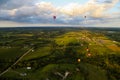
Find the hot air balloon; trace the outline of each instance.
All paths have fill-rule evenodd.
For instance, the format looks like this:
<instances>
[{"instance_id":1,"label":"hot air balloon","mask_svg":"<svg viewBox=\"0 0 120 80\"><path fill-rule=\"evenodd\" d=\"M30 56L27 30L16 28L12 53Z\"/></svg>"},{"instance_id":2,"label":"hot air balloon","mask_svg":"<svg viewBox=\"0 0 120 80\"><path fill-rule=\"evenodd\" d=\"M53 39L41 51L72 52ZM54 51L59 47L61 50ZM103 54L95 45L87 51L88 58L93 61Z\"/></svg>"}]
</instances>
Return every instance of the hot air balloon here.
<instances>
[{"instance_id":1,"label":"hot air balloon","mask_svg":"<svg viewBox=\"0 0 120 80\"><path fill-rule=\"evenodd\" d=\"M87 51L89 51L88 47L86 50Z\"/></svg>"},{"instance_id":2,"label":"hot air balloon","mask_svg":"<svg viewBox=\"0 0 120 80\"><path fill-rule=\"evenodd\" d=\"M86 25L87 23L87 18L86 20L87 16L84 16L85 22Z\"/></svg>"},{"instance_id":3,"label":"hot air balloon","mask_svg":"<svg viewBox=\"0 0 120 80\"><path fill-rule=\"evenodd\" d=\"M86 51L89 51L88 45Z\"/></svg>"},{"instance_id":4,"label":"hot air balloon","mask_svg":"<svg viewBox=\"0 0 120 80\"><path fill-rule=\"evenodd\" d=\"M82 59L78 59L78 62L82 61L80 60Z\"/></svg>"},{"instance_id":5,"label":"hot air balloon","mask_svg":"<svg viewBox=\"0 0 120 80\"><path fill-rule=\"evenodd\" d=\"M56 16L53 16L54 21L56 18Z\"/></svg>"},{"instance_id":6,"label":"hot air balloon","mask_svg":"<svg viewBox=\"0 0 120 80\"><path fill-rule=\"evenodd\" d=\"M87 57L90 57L92 55L89 53L88 52Z\"/></svg>"}]
</instances>

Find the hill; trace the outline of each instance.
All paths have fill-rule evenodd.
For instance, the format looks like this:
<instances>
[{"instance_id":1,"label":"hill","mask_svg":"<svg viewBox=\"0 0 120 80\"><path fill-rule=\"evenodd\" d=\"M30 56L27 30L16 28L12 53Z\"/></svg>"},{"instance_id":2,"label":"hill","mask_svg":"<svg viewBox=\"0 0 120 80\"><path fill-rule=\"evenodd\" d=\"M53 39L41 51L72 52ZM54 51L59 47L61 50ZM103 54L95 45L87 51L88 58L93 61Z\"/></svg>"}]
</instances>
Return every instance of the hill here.
<instances>
[{"instance_id":1,"label":"hill","mask_svg":"<svg viewBox=\"0 0 120 80\"><path fill-rule=\"evenodd\" d=\"M30 46L34 48L31 52L24 56L20 62L14 66L11 67L10 70L0 77L0 79L17 80L15 79L22 80L116 80L120 79L119 75L120 73L120 60L119 62L120 54L120 45L119 47L120 42L112 37L109 37L114 34L109 35L105 34L105 31L98 30L98 32L95 30L80 30L76 29L73 30L69 28L65 32L64 29L52 30L38 30L32 31L32 30L25 32L26 30L24 31L24 35L19 32L15 34L18 35L13 37L18 40L14 41L18 43L20 39L21 40L21 44L15 43L14 43L16 48L13 48L13 50L5 49L0 48L2 52L0 54L1 55L5 56L9 58L6 54L11 55L12 51L15 55L10 57L14 58L19 57L19 53L15 53L18 51L18 52L22 52L22 50L16 47L19 45L24 45L23 49L29 50ZM10 37L13 33L9 33ZM7 45L12 45L8 43ZM118 33L117 31L114 32ZM16 36L20 35L19 37ZM10 39L13 40L15 39ZM27 40L27 45L26 43Z\"/></svg>"}]
</instances>

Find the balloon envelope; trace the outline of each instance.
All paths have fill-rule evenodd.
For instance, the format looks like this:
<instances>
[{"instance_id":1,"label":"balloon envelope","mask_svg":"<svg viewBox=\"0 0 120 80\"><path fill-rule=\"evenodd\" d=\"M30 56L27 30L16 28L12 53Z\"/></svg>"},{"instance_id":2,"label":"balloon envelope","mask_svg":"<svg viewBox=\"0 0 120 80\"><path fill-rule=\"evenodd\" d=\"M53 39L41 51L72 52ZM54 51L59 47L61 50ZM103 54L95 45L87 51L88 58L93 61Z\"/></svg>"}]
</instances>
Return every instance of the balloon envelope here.
<instances>
[{"instance_id":1,"label":"balloon envelope","mask_svg":"<svg viewBox=\"0 0 120 80\"><path fill-rule=\"evenodd\" d=\"M82 60L78 59L78 63L79 62Z\"/></svg>"},{"instance_id":2,"label":"balloon envelope","mask_svg":"<svg viewBox=\"0 0 120 80\"><path fill-rule=\"evenodd\" d=\"M53 16L54 21L56 18L56 16Z\"/></svg>"}]
</instances>

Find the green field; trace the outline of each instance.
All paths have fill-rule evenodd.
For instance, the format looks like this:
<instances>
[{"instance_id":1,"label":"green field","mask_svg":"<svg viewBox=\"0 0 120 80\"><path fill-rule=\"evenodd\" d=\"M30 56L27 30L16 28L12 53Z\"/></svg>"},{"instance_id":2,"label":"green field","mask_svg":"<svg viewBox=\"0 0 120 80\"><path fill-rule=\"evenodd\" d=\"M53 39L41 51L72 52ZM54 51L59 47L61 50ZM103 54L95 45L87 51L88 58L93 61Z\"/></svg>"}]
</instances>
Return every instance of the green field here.
<instances>
[{"instance_id":1,"label":"green field","mask_svg":"<svg viewBox=\"0 0 120 80\"><path fill-rule=\"evenodd\" d=\"M93 66L89 64L87 64L81 63L76 65L72 64L50 64L45 66L44 68L36 70L36 72L35 70L33 74L33 70L28 70L24 68L17 70L11 70L4 75L3 78L4 76L11 77L18 78L18 77L22 79L30 79L34 80L35 79L39 79L43 80L48 78L49 79L56 80L56 78L58 79L62 79L62 77L57 74L56 73L58 72L63 75L65 75L65 72L69 71L69 75L68 75L66 80L86 80L84 79L91 80L102 80L100 79L105 80L107 80L106 73L106 72L98 67L94 66ZM27 75L25 77L20 75L22 73L26 73Z\"/></svg>"},{"instance_id":2,"label":"green field","mask_svg":"<svg viewBox=\"0 0 120 80\"><path fill-rule=\"evenodd\" d=\"M23 60L27 60L37 58L39 58L50 54L51 48L49 47L41 47L36 50L34 50L23 58Z\"/></svg>"},{"instance_id":3,"label":"green field","mask_svg":"<svg viewBox=\"0 0 120 80\"><path fill-rule=\"evenodd\" d=\"M10 47L12 48L0 48L0 59L13 59L18 58L25 53L25 52L29 49L25 48L13 47L15 48Z\"/></svg>"},{"instance_id":4,"label":"green field","mask_svg":"<svg viewBox=\"0 0 120 80\"><path fill-rule=\"evenodd\" d=\"M8 32L2 31L0 35L0 36L2 40L0 40L0 62L1 60L0 67L0 71L1 73L8 68L10 69L0 77L0 80L119 80L120 78L119 76L120 72L120 60L119 62L120 56L120 43L118 39L117 40L116 35L112 34L110 35L107 34L107 29L106 32L99 29L97 30L95 29L81 30L70 28L56 29L54 30L38 28L38 29L29 28L27 31L27 29L23 29L23 31L19 30L15 31ZM9 66L15 63L18 59L28 51L31 49L32 47L32 50L28 53L16 64L11 67ZM32 69L27 69L29 67ZM118 33L117 31L116 29L116 33Z\"/></svg>"}]
</instances>

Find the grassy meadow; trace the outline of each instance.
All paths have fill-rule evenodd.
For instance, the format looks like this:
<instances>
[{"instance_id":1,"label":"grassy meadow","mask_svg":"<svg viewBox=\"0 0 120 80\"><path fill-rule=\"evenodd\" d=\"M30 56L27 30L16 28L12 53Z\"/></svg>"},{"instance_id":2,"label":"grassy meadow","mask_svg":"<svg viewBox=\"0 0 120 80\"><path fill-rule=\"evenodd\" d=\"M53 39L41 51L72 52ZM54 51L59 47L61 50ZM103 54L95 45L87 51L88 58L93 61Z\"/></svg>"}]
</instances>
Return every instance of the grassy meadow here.
<instances>
[{"instance_id":1,"label":"grassy meadow","mask_svg":"<svg viewBox=\"0 0 120 80\"><path fill-rule=\"evenodd\" d=\"M57 28L59 29L53 28L32 28L24 29L23 27L22 31L18 29L14 29L10 31L6 29L6 31L2 30L1 31L0 38L4 40L0 40L0 66L1 64L0 71L1 73L8 68L10 68L8 71L1 76L0 77L1 80L119 80L120 78L119 73L120 75L120 59L119 61L120 55L120 43L116 36L116 34L113 34L109 35L106 33L110 30L108 29L107 29L103 31L101 29L97 29L97 30L93 28L89 28L85 30L76 28ZM9 66L15 63L18 59L28 51L31 49L32 47L32 50L28 53L15 65L11 67ZM118 34L117 30L114 31Z\"/></svg>"}]
</instances>

